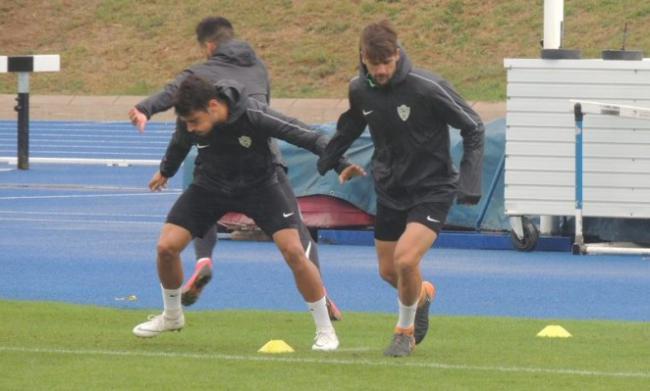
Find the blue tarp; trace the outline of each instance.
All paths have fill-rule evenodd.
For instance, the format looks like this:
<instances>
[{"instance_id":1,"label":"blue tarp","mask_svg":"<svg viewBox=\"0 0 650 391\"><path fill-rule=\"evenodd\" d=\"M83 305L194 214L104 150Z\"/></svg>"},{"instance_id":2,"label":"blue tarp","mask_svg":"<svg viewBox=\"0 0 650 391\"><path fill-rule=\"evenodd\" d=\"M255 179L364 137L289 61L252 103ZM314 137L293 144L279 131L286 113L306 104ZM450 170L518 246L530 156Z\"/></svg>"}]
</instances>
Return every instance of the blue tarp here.
<instances>
[{"instance_id":1,"label":"blue tarp","mask_svg":"<svg viewBox=\"0 0 650 391\"><path fill-rule=\"evenodd\" d=\"M316 169L317 157L310 152L281 141L279 145L289 168L288 174L296 196L326 195L342 199L370 214L374 215L376 211L376 196L371 176L356 178L344 185L339 184L337 174L331 170L326 176L320 176ZM474 228L481 209L490 201L481 228L489 230L506 230L510 228L508 221L504 213L503 176L501 175L491 201L486 196L505 148L505 120L501 119L486 125L486 137L482 187L484 196L477 206L466 206L454 205L448 217L447 224L459 227ZM370 161L374 148L367 130L352 146L346 154L350 161L363 165L370 174ZM457 167L462 155L462 139L458 130L451 129L452 156ZM186 164L193 161L196 155L193 148L184 167L184 185L188 186L191 181L193 164ZM319 131L332 136L335 130L335 123L313 126Z\"/></svg>"},{"instance_id":2,"label":"blue tarp","mask_svg":"<svg viewBox=\"0 0 650 391\"><path fill-rule=\"evenodd\" d=\"M475 206L454 205L449 214L446 224L456 227L474 229L481 211L488 206L480 228L484 230L510 230L510 225L504 210L504 182L503 173L497 179L491 199L487 197L505 148L505 119L499 119L486 125L486 133L482 183L483 195L480 203ZM316 156L309 152L281 141L280 147L289 167L289 178L297 196L320 195L328 195L345 200L366 212L374 215L376 210L376 197L371 177L357 178L344 185L339 185L336 173L330 172L322 178L316 171ZM645 243L650 243L650 220L599 218L585 218L583 225L584 234L604 241L631 241ZM346 154L351 161L364 166L368 172L373 149L369 133L365 131ZM451 134L452 159L458 167L462 154L462 140L458 130L452 129ZM331 136L335 130L335 123L313 126L319 131ZM191 182L193 164L184 164L184 188ZM570 216L562 228L563 234L569 236L573 235L574 222ZM193 162L196 150L192 150L186 162Z\"/></svg>"}]
</instances>

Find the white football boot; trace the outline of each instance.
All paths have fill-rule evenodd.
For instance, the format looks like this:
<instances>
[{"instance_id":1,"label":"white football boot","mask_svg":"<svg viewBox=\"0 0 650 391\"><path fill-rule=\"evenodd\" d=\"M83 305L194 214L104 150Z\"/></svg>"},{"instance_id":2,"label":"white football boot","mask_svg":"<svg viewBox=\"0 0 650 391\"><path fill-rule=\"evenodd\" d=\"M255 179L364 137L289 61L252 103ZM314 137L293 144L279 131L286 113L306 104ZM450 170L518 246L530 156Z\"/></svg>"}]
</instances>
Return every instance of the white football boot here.
<instances>
[{"instance_id":1,"label":"white football boot","mask_svg":"<svg viewBox=\"0 0 650 391\"><path fill-rule=\"evenodd\" d=\"M335 332L334 328L324 330L318 330L314 339L315 342L312 346L312 350L317 351L333 351L337 349L339 345L339 341Z\"/></svg>"},{"instance_id":2,"label":"white football boot","mask_svg":"<svg viewBox=\"0 0 650 391\"><path fill-rule=\"evenodd\" d=\"M165 331L179 331L184 327L185 323L184 314L182 313L177 318L168 318L164 313L156 316L150 316L148 321L141 323L134 327L133 332L137 337L147 338L154 337Z\"/></svg>"}]
</instances>

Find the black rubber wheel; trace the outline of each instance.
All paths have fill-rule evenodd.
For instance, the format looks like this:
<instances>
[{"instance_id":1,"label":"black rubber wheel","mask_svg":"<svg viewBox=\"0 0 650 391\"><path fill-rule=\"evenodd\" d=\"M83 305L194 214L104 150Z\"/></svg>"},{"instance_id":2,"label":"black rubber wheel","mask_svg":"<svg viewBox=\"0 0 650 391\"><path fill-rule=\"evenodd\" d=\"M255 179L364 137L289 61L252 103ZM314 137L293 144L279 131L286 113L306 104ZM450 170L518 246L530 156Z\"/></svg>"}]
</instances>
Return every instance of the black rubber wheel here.
<instances>
[{"instance_id":1,"label":"black rubber wheel","mask_svg":"<svg viewBox=\"0 0 650 391\"><path fill-rule=\"evenodd\" d=\"M520 251L528 252L533 250L536 246L539 236L539 230L531 220L526 217L522 217L522 223L524 234L523 238L521 239L518 238L514 231L511 231L511 240L515 248Z\"/></svg>"}]
</instances>

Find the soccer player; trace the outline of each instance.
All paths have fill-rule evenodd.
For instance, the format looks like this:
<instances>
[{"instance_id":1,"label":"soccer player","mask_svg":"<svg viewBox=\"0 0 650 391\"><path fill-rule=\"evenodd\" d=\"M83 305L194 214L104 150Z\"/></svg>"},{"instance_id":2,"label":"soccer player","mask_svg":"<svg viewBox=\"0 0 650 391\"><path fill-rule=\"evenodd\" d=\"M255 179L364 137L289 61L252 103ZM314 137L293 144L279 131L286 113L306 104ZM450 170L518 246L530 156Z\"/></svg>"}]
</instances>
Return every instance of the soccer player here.
<instances>
[{"instance_id":1,"label":"soccer player","mask_svg":"<svg viewBox=\"0 0 650 391\"><path fill-rule=\"evenodd\" d=\"M193 181L171 208L157 244L157 266L163 292L164 313L134 327L133 332L140 337L153 337L163 332L181 329L185 323L180 298L183 275L180 254L193 238L203 236L215 222L227 212L241 212L252 218L261 229L273 239L294 275L297 287L307 304L316 324L316 339L311 349L325 351L337 349L339 342L327 312L324 288L317 267L307 259L297 231L300 219L295 199L280 186L273 154L269 144L269 137L279 138L317 154L322 153L327 143L327 138L309 129L302 123L271 110L267 105L247 96L242 85L232 80L223 80L213 84L194 75L187 77L179 86L174 103L175 112L187 127L176 129L159 169L148 185L152 191L161 190L178 169L193 144L199 149ZM349 164L341 160L337 168L339 172Z\"/></svg>"},{"instance_id":2,"label":"soccer player","mask_svg":"<svg viewBox=\"0 0 650 391\"><path fill-rule=\"evenodd\" d=\"M423 281L420 270L421 259L436 240L455 197L459 203L477 204L481 195L481 176L484 135L484 127L478 115L454 90L447 81L436 75L413 67L403 48L398 43L396 31L387 20L369 25L363 29L360 40L360 75L351 80L349 87L349 110L341 115L337 124L337 131L318 161L318 170L322 174L337 166L338 160L368 125L375 149L372 159L372 172L378 197L374 235L380 276L398 291L399 314L392 341L383 354L389 356L408 356L424 338L428 330L428 318L429 306L435 295L435 287L431 282ZM459 129L463 139L463 154L459 175L453 166L450 154L449 125ZM341 183L361 174L353 165L339 174Z\"/></svg>"},{"instance_id":3,"label":"soccer player","mask_svg":"<svg viewBox=\"0 0 650 391\"><path fill-rule=\"evenodd\" d=\"M268 104L270 97L270 84L266 67L247 42L235 39L234 27L225 17L207 17L196 26L196 38L206 58L205 62L192 66L182 72L160 92L142 101L129 111L129 116L133 124L143 133L148 119L155 114L171 108L174 94L183 80L189 75L197 75L213 83L223 79L232 79L244 85L249 96ZM215 225L201 238L195 238L194 243L197 262L194 273L182 288L182 304L189 306L196 302L204 287L212 278L212 254L217 242L217 230ZM276 143L271 139L271 147L280 185L291 201L295 202L295 197L286 173L286 167ZM319 268L319 262L317 246L305 224L300 219L298 227L301 240L308 254L308 258ZM326 297L329 315L332 320L342 320L342 314L331 298ZM293 208L298 209L297 203ZM177 126L183 125L177 122Z\"/></svg>"}]
</instances>

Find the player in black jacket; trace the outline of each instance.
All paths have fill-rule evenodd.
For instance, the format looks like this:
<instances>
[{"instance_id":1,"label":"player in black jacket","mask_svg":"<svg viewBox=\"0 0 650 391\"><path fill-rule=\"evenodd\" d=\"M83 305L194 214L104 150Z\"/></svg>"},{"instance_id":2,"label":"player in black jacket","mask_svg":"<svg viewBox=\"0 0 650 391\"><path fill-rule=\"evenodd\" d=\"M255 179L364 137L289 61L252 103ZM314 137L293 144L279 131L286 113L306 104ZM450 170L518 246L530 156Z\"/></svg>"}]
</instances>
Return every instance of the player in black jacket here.
<instances>
[{"instance_id":1,"label":"player in black jacket","mask_svg":"<svg viewBox=\"0 0 650 391\"><path fill-rule=\"evenodd\" d=\"M234 30L230 21L222 17L206 17L196 26L196 37L206 57L206 61L192 66L183 71L170 83L164 89L139 103L129 113L129 117L142 133L149 118L155 114L171 108L174 95L183 80L190 75L196 75L213 83L225 79L235 80L244 85L249 96L264 103L269 103L270 95L270 84L267 69L248 43L234 38ZM214 226L201 238L195 238L194 243L197 262L194 273L183 286L182 301L185 306L192 305L198 298L202 290L212 277L212 254L217 242L216 226ZM293 196L293 190L286 174L287 168L276 143L271 138L271 147L280 184L286 193ZM301 240L308 253L308 257L319 269L318 247L305 224L301 220L298 227ZM328 311L332 320L340 320L343 315L328 295L327 299ZM183 122L177 121L177 127L184 127Z\"/></svg>"},{"instance_id":2,"label":"player in black jacket","mask_svg":"<svg viewBox=\"0 0 650 391\"><path fill-rule=\"evenodd\" d=\"M420 343L427 333L429 306L435 295L434 285L422 279L419 265L423 256L436 240L455 197L459 203L477 204L480 199L484 128L480 118L443 78L428 72L413 68L405 52L398 44L396 32L387 20L369 25L362 32L360 45L361 53L360 75L350 82L349 93L350 108L338 120L336 133L319 159L318 168L321 174L336 166L339 159L368 125L375 148L372 160L372 172L378 197L375 227L375 239L380 275L399 292L399 318L391 344L384 353L389 356L405 356L410 354L416 344ZM460 129L464 147L459 176L453 165L450 152L449 125ZM361 173L355 165L341 172L340 179L342 183Z\"/></svg>"},{"instance_id":3,"label":"player in black jacket","mask_svg":"<svg viewBox=\"0 0 650 391\"><path fill-rule=\"evenodd\" d=\"M300 212L279 184L272 151L269 146L269 137L279 138L320 155L327 144L327 138L298 121L273 111L265 104L247 97L242 85L230 80L222 80L215 85L195 76L188 76L179 87L174 106L177 114L187 125L186 129L177 129L157 172L148 186L153 190L160 190L178 169L192 145L197 145L198 153L193 182L177 200L167 216L157 247L158 272L163 290L164 312L150 320L136 326L132 331L139 337L153 337L165 331L177 330L185 326L180 296L183 274L180 254L193 238L203 236L214 223L227 212L241 212L252 218L261 229L273 239L293 273L298 289L307 303L316 324L316 336L312 350L335 350L339 343L327 311L324 287L317 268L307 258L297 230ZM337 166L339 172L348 165L341 160Z\"/></svg>"}]
</instances>

